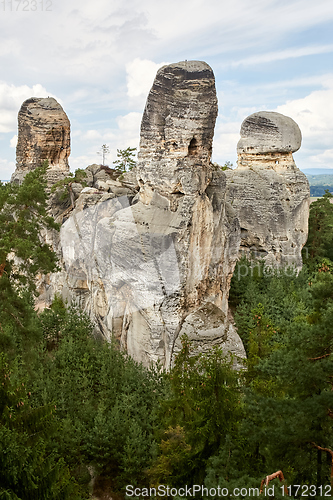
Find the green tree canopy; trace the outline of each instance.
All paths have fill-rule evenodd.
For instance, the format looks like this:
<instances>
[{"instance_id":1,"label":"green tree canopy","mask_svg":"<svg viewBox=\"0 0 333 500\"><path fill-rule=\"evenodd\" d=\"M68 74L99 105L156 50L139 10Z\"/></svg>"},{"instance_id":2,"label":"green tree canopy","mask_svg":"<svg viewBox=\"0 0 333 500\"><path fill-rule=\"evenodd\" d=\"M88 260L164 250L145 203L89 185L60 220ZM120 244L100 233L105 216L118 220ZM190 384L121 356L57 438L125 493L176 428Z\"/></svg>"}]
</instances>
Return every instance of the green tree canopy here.
<instances>
[{"instance_id":1,"label":"green tree canopy","mask_svg":"<svg viewBox=\"0 0 333 500\"><path fill-rule=\"evenodd\" d=\"M309 230L307 243L303 251L303 259L306 264L310 266L313 271L319 265L321 265L323 259L328 258L333 265L333 204L330 202L333 196L327 189L324 195L310 205L309 222Z\"/></svg>"},{"instance_id":2,"label":"green tree canopy","mask_svg":"<svg viewBox=\"0 0 333 500\"><path fill-rule=\"evenodd\" d=\"M21 185L10 183L4 185L0 183L0 345L4 345L19 332L28 340L28 332L34 333L36 320L31 304L36 290L35 280L38 273L45 274L57 270L57 256L41 236L44 230L58 230L59 227L47 213L46 173L47 163L42 166L27 174Z\"/></svg>"},{"instance_id":3,"label":"green tree canopy","mask_svg":"<svg viewBox=\"0 0 333 500\"><path fill-rule=\"evenodd\" d=\"M134 160L136 148L131 148L129 147L123 150L117 149L117 159L113 163L116 167L116 169L123 173L132 170L136 165L136 161Z\"/></svg>"}]
</instances>

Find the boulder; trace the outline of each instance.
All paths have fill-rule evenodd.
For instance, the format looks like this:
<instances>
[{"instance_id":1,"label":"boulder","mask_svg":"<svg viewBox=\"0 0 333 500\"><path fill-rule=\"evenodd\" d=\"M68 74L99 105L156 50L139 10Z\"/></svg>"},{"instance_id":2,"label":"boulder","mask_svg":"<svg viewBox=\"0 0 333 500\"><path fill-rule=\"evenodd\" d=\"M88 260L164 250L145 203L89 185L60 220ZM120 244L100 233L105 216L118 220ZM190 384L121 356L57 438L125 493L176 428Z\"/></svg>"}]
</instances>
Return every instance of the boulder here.
<instances>
[{"instance_id":1,"label":"boulder","mask_svg":"<svg viewBox=\"0 0 333 500\"><path fill-rule=\"evenodd\" d=\"M241 138L238 143L237 148L238 154L247 153L289 153L295 152L300 148L302 139L300 130L295 121L288 117L276 112L261 111L253 114L246 118L242 123L240 132Z\"/></svg>"}]
</instances>

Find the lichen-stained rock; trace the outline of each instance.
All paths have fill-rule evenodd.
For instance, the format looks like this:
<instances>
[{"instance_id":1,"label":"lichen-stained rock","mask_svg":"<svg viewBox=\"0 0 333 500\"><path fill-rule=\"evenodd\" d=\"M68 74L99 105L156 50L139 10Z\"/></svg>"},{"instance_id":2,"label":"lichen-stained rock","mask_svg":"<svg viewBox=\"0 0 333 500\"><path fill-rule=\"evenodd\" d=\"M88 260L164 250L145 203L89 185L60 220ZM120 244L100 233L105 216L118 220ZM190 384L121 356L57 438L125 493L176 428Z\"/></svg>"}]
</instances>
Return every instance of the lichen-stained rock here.
<instances>
[{"instance_id":1,"label":"lichen-stained rock","mask_svg":"<svg viewBox=\"0 0 333 500\"><path fill-rule=\"evenodd\" d=\"M36 98L32 97L24 102L21 107L18 116L18 141L16 151L16 169L12 177L12 181L17 182L21 182L26 174L41 164L44 160L48 160L50 168L47 175L49 185L68 175L69 171L68 159L70 152L70 123L68 117L59 103L53 98Z\"/></svg>"},{"instance_id":2,"label":"lichen-stained rock","mask_svg":"<svg viewBox=\"0 0 333 500\"><path fill-rule=\"evenodd\" d=\"M129 194L136 190L136 182L127 175L117 180L123 187L112 185L106 178L98 181L110 185L110 192L101 195L83 190L76 202L76 207L62 226L60 235L62 258L66 273L51 276L49 294L61 291L64 297L77 301L90 315L100 331L107 338L114 337L133 358L147 365L160 359L166 368L171 367L181 334L193 328L196 349L203 352L209 343L243 353L237 346L242 344L227 318L230 281L238 254L240 239L240 229L234 210L225 200L226 190L226 175L210 163L212 140L217 110L217 103L213 71L206 63L188 61L166 66L159 70L148 98L142 122L139 160L136 171L139 192L133 197Z\"/></svg>"},{"instance_id":3,"label":"lichen-stained rock","mask_svg":"<svg viewBox=\"0 0 333 500\"><path fill-rule=\"evenodd\" d=\"M302 264L301 251L307 239L309 204L309 186L307 178L296 166L291 152L299 150L301 142L301 135L298 125L290 118L274 112L257 112L245 119L241 127L241 138L237 146L238 156L238 165L235 170L226 172L228 186L227 198L237 213L241 228L241 251L258 258L264 259L268 265L277 266L291 265L300 268Z\"/></svg>"}]
</instances>

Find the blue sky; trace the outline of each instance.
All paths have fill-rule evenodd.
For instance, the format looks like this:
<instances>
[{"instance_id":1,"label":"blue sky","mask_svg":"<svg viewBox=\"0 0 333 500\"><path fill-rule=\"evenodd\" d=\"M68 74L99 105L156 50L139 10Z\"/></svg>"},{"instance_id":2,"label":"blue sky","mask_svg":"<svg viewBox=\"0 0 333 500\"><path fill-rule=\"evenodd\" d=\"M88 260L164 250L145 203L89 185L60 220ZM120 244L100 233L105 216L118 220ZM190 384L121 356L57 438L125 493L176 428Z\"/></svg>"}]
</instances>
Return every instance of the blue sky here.
<instances>
[{"instance_id":1,"label":"blue sky","mask_svg":"<svg viewBox=\"0 0 333 500\"><path fill-rule=\"evenodd\" d=\"M73 170L101 161L97 153L103 143L109 144L111 152L107 159L109 164L116 158L116 148L138 147L141 116L147 95L157 70L161 65L182 60L202 60L210 64L215 74L219 105L219 114L215 131L213 160L223 164L227 159L236 165L236 149L241 123L246 116L260 110L278 111L291 117L299 124L303 137L302 148L293 156L300 169L333 167L333 0L232 0L172 0L165 2L154 0L98 0L87 2L83 0L5 0L0 3L0 179L9 179L15 168L15 144L17 132L17 113L23 101L30 97L54 96L62 105L70 120L72 151L69 162Z\"/></svg>"}]
</instances>

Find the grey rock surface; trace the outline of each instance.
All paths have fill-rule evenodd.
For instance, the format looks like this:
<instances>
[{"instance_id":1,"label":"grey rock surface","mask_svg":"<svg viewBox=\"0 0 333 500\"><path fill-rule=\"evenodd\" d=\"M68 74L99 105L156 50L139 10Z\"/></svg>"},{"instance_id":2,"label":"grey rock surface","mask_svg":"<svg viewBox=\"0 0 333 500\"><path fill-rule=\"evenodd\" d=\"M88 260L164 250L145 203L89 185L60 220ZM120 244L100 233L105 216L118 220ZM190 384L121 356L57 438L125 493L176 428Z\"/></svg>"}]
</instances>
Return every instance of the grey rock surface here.
<instances>
[{"instance_id":1,"label":"grey rock surface","mask_svg":"<svg viewBox=\"0 0 333 500\"><path fill-rule=\"evenodd\" d=\"M92 176L92 187L82 190L72 212L62 225L59 246L65 272L51 275L49 287L40 298L46 302L57 292L72 301L76 301L90 314L99 332L109 339L113 336L132 357L147 365L160 359L166 368L170 367L181 335L191 329L196 350L203 351L210 345L224 345L228 338L229 323L227 318L229 285L239 250L240 230L234 209L226 201L226 174L216 169L210 162L217 105L214 76L210 67L206 63L192 61L174 64L160 69L148 97L142 121L139 160L136 171L137 182L133 178L133 173L111 180L93 166L88 168ZM100 188L96 193L90 192L95 186ZM137 184L140 190L135 196Z\"/></svg>"},{"instance_id":2,"label":"grey rock surface","mask_svg":"<svg viewBox=\"0 0 333 500\"><path fill-rule=\"evenodd\" d=\"M239 146L237 169L224 171L210 162L217 105L214 76L211 69L205 62L185 61L160 68L148 97L142 121L139 159L136 169L121 176L115 170L99 165L87 166L86 188L81 184L72 185L75 201L64 210L53 204L52 209L62 224L60 235L49 233L44 237L58 250L63 270L40 280L39 308L50 304L56 292L71 302L76 302L89 314L96 327L96 332L109 340L113 337L125 351L138 361L146 365L160 360L167 369L171 366L180 347L182 335L187 334L196 352L204 352L216 345L242 359L246 354L228 310L228 298L230 283L240 251L245 251L275 266L290 264L301 267L301 250L306 240L309 199L309 187L306 177L295 165L291 152L301 144L297 125L290 119L276 113L262 112L253 115L243 122L241 133L244 146ZM235 368L241 368L241 361L235 361Z\"/></svg>"},{"instance_id":3,"label":"grey rock surface","mask_svg":"<svg viewBox=\"0 0 333 500\"><path fill-rule=\"evenodd\" d=\"M241 138L238 143L237 148L237 153L284 153L295 152L300 148L302 139L300 130L296 122L290 118L279 113L266 111L262 111L253 114L246 118L242 123L240 132Z\"/></svg>"},{"instance_id":4,"label":"grey rock surface","mask_svg":"<svg viewBox=\"0 0 333 500\"><path fill-rule=\"evenodd\" d=\"M245 119L241 128L242 137L238 145L238 165L236 169L226 171L228 188L227 198L237 214L241 228L241 244L240 251L256 258L264 259L268 265L277 266L291 265L300 269L302 265L301 251L307 240L310 192L307 177L296 167L291 150L299 149L301 137L298 127L293 120L277 113L258 112ZM250 148L244 146L245 136L247 145L253 144ZM268 116L270 120L267 126Z\"/></svg>"},{"instance_id":5,"label":"grey rock surface","mask_svg":"<svg viewBox=\"0 0 333 500\"><path fill-rule=\"evenodd\" d=\"M142 184L147 184L167 194L186 194L201 193L206 189L209 179L209 166L212 150L212 143L214 128L218 110L214 75L212 70L206 63L198 61L184 61L159 68L148 97L142 120L140 140L140 151L138 156L137 177Z\"/></svg>"}]
</instances>

